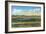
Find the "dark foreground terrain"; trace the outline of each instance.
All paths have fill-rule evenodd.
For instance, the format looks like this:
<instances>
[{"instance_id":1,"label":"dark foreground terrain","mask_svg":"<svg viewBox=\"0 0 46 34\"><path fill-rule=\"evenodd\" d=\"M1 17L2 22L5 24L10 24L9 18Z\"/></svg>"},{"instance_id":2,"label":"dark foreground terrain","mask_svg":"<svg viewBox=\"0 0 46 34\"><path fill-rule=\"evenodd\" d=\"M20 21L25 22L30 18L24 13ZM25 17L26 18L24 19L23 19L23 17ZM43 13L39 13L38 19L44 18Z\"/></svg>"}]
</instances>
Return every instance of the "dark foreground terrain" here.
<instances>
[{"instance_id":1,"label":"dark foreground terrain","mask_svg":"<svg viewBox=\"0 0 46 34\"><path fill-rule=\"evenodd\" d=\"M39 16L16 16L18 17L14 16L14 18L12 15L12 27L40 27L41 25L40 26L41 22L41 17Z\"/></svg>"}]
</instances>

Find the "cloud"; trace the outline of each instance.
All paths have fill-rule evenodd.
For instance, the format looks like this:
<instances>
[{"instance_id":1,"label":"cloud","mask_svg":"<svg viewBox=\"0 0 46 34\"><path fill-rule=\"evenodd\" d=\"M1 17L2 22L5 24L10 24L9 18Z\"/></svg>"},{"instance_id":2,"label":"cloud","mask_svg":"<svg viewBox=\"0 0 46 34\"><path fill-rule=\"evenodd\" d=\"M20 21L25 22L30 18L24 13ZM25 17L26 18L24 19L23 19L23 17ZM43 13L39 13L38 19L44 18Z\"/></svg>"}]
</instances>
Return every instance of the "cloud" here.
<instances>
[{"instance_id":1,"label":"cloud","mask_svg":"<svg viewBox=\"0 0 46 34\"><path fill-rule=\"evenodd\" d=\"M36 9L33 9L33 11L40 11L42 9L38 8L34 8Z\"/></svg>"},{"instance_id":2,"label":"cloud","mask_svg":"<svg viewBox=\"0 0 46 34\"><path fill-rule=\"evenodd\" d=\"M37 13L37 11L40 12L40 9L39 8L35 8L37 9L29 10L25 11L21 9L13 9L12 14L13 15L40 15L40 13Z\"/></svg>"},{"instance_id":3,"label":"cloud","mask_svg":"<svg viewBox=\"0 0 46 34\"><path fill-rule=\"evenodd\" d=\"M12 14L13 15L15 15L23 11L21 10L13 9Z\"/></svg>"}]
</instances>

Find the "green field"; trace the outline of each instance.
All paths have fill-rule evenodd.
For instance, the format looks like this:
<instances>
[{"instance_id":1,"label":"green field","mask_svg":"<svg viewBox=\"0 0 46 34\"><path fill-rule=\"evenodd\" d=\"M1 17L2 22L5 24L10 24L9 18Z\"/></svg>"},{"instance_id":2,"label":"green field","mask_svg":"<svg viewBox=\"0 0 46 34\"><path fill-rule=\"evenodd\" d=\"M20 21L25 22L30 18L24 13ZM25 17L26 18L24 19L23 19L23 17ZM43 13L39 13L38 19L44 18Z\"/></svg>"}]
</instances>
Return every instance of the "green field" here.
<instances>
[{"instance_id":1,"label":"green field","mask_svg":"<svg viewBox=\"0 0 46 34\"><path fill-rule=\"evenodd\" d=\"M40 26L41 22L41 17L39 16L12 16L12 27L40 27L41 25Z\"/></svg>"}]
</instances>

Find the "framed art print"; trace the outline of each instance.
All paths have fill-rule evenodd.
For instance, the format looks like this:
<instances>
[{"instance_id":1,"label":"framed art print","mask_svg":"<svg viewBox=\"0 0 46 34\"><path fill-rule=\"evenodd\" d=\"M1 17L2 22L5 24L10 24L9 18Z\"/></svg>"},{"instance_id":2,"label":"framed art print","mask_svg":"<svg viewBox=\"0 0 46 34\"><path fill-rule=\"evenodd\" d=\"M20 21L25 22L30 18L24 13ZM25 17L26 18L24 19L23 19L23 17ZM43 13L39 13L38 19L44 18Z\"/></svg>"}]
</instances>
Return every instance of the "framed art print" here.
<instances>
[{"instance_id":1,"label":"framed art print","mask_svg":"<svg viewBox=\"0 0 46 34\"><path fill-rule=\"evenodd\" d=\"M8 32L11 33L15 32L13 33L20 32L31 32L40 31L44 31L45 29L45 3L41 2L30 2L18 1L5 1L5 32L8 33Z\"/></svg>"}]
</instances>

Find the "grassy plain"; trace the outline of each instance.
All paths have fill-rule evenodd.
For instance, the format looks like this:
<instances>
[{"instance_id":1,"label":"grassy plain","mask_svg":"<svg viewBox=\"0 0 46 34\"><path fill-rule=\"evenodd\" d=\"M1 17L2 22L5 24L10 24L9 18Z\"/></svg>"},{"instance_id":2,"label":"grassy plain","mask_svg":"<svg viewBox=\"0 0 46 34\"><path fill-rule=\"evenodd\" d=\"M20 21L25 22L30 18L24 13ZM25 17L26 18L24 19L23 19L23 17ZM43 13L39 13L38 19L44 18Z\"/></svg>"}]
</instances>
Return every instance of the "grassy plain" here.
<instances>
[{"instance_id":1,"label":"grassy plain","mask_svg":"<svg viewBox=\"0 0 46 34\"><path fill-rule=\"evenodd\" d=\"M41 23L41 17L39 16L12 16L12 27L38 27L42 25L40 25Z\"/></svg>"}]
</instances>

